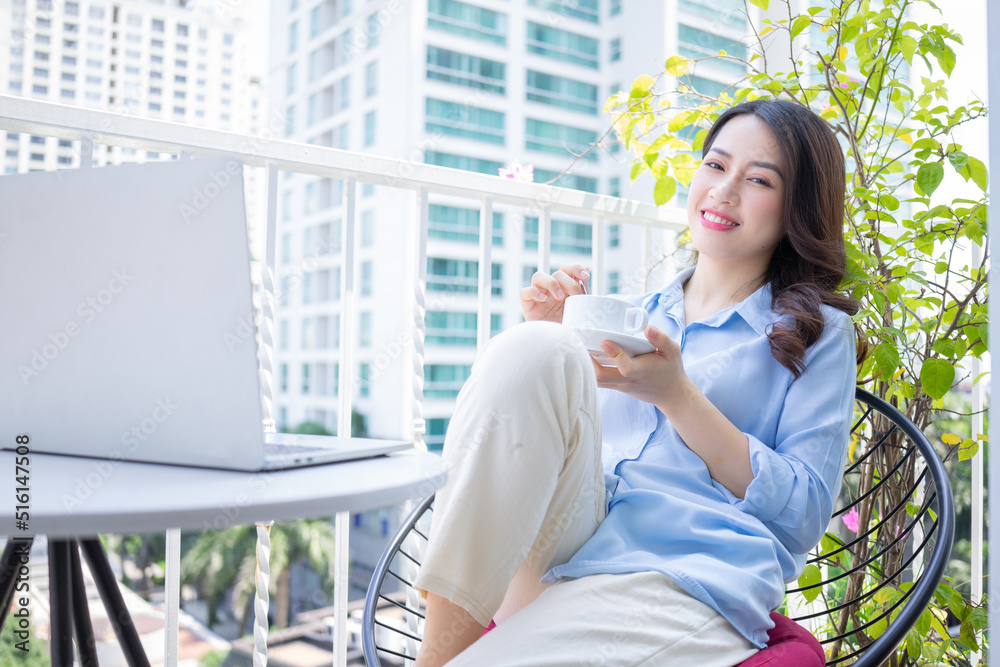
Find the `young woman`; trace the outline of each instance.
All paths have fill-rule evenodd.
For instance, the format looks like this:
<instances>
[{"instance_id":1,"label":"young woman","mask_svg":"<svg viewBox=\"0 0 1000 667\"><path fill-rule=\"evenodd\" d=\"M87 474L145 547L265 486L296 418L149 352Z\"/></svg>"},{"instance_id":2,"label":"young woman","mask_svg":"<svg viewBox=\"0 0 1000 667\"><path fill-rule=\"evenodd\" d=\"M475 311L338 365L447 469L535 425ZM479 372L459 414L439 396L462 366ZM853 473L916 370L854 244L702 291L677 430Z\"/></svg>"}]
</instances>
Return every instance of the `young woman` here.
<instances>
[{"instance_id":1,"label":"young woman","mask_svg":"<svg viewBox=\"0 0 1000 667\"><path fill-rule=\"evenodd\" d=\"M428 551L415 585L428 594L425 636L416 666L667 665L729 667L749 657L766 643L770 611L782 602L784 584L799 575L807 553L825 533L840 486L856 381L855 302L836 292L846 264L843 235L844 157L830 129L808 109L789 102L755 101L728 109L711 128L690 186L687 214L698 261L661 290L635 300L650 315L645 335L657 350L631 358L609 340L601 344L616 366L597 365L571 330L560 325L565 297L580 293L589 275L581 265L568 265L552 275L537 273L520 295L526 322L498 336L483 350L460 396L443 451L450 478L437 497ZM481 635L492 619L497 628Z\"/></svg>"}]
</instances>

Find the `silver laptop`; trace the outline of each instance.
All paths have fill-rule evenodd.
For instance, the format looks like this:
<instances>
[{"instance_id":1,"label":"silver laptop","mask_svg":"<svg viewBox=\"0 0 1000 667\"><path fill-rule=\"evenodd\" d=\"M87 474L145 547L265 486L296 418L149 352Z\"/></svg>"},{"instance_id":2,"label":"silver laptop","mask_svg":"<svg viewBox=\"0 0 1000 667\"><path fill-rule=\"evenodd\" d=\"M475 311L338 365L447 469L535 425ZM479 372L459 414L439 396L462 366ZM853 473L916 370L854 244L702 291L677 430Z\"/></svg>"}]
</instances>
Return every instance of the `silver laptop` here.
<instances>
[{"instance_id":1,"label":"silver laptop","mask_svg":"<svg viewBox=\"0 0 1000 667\"><path fill-rule=\"evenodd\" d=\"M0 395L0 448L14 448L16 434L28 434L32 451L48 453L241 470L262 470L374 456L411 447L410 441L266 433L251 278L241 162L225 157L0 176Z\"/></svg>"}]
</instances>

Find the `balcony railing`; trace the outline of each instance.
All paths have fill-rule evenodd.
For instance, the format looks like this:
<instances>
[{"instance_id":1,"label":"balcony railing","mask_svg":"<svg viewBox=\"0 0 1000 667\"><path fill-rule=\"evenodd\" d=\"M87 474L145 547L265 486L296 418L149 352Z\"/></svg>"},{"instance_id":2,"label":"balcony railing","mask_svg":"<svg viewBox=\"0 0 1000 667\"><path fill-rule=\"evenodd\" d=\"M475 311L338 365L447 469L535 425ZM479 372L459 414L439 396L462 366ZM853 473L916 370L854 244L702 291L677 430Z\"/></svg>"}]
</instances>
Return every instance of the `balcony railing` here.
<instances>
[{"instance_id":1,"label":"balcony railing","mask_svg":"<svg viewBox=\"0 0 1000 667\"><path fill-rule=\"evenodd\" d=\"M353 387L356 322L355 301L356 201L359 182L414 192L415 210L406 230L412 270L402 295L411 332L413 366L410 427L401 436L421 443L424 426L422 409L429 197L435 194L463 198L480 211L477 293L477 346L485 345L491 334L493 209L496 204L523 208L528 216L537 217L537 266L550 267L551 217L553 212L587 220L592 227L591 261L592 291L604 292L605 226L609 223L635 225L641 230L639 256L650 257L656 232L674 233L684 228L684 211L602 195L438 167L411 160L395 159L273 139L276 133L284 134L283 122L257 135L247 135L0 95L0 130L79 142L79 168L93 167L95 145L117 146L186 158L223 155L240 160L245 166L266 168L266 223L265 264L271 276L275 266L275 238L279 173L290 172L344 180L344 192L341 234L340 337L339 387ZM179 533L168 532L166 591L167 606L165 664L176 665L179 594ZM348 585L335 586L335 665L346 665L346 629ZM343 512L336 517L336 563L344 568L348 560L348 515ZM351 433L352 391L340 391L338 409L338 433ZM337 569L337 583L348 581L346 569ZM436 138L431 136L423 148L432 149Z\"/></svg>"}]
</instances>

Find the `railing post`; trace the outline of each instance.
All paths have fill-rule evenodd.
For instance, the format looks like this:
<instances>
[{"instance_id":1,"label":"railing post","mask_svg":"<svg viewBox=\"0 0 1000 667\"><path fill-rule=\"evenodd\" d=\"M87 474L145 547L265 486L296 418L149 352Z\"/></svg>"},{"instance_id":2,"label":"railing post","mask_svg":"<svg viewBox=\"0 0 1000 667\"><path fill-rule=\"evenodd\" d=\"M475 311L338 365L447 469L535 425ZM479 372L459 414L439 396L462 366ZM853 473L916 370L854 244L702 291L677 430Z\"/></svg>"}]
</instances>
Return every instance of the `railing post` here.
<instances>
[{"instance_id":1,"label":"railing post","mask_svg":"<svg viewBox=\"0 0 1000 667\"><path fill-rule=\"evenodd\" d=\"M491 329L492 262L492 232L493 200L490 196L483 199L480 215L480 238L478 304L477 333L477 349L481 350L490 339Z\"/></svg>"},{"instance_id":2,"label":"railing post","mask_svg":"<svg viewBox=\"0 0 1000 667\"><path fill-rule=\"evenodd\" d=\"M178 527L166 530L165 579L165 645L164 649L165 667L177 667L179 647L179 633L178 629L180 597L180 563L181 531Z\"/></svg>"}]
</instances>

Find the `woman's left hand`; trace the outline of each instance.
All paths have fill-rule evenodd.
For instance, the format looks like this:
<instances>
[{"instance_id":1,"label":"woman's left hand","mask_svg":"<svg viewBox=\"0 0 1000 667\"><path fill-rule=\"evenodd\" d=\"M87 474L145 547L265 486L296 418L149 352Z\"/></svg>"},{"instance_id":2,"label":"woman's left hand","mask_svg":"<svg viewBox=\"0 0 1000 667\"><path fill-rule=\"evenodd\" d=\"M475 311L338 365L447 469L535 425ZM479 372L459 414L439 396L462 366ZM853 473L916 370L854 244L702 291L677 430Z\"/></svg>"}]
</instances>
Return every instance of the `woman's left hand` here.
<instances>
[{"instance_id":1,"label":"woman's left hand","mask_svg":"<svg viewBox=\"0 0 1000 667\"><path fill-rule=\"evenodd\" d=\"M606 367L594 362L598 386L619 390L639 400L655 405L666 414L670 413L669 406L681 399L689 380L684 370L679 345L664 332L648 324L644 331L645 338L657 348L653 352L629 357L622 348L610 341L602 341L601 347L614 363L616 367Z\"/></svg>"}]
</instances>

